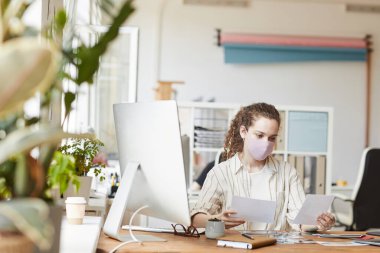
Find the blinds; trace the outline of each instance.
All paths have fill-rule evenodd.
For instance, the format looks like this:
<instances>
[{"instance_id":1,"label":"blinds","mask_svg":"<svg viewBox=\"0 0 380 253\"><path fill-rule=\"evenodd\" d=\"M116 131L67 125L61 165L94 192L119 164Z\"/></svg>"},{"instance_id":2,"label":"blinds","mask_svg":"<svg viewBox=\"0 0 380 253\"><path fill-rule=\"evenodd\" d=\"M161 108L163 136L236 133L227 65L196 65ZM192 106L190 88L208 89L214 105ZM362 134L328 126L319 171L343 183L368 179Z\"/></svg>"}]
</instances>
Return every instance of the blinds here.
<instances>
[{"instance_id":1,"label":"blinds","mask_svg":"<svg viewBox=\"0 0 380 253\"><path fill-rule=\"evenodd\" d=\"M345 38L323 37L290 36L276 35L236 34L238 33L222 33L219 29L218 34L218 44L224 48L225 58L225 63L236 64L265 63L288 62L313 61L359 61L363 62L367 60L367 55L370 49L370 37L362 38Z\"/></svg>"}]
</instances>

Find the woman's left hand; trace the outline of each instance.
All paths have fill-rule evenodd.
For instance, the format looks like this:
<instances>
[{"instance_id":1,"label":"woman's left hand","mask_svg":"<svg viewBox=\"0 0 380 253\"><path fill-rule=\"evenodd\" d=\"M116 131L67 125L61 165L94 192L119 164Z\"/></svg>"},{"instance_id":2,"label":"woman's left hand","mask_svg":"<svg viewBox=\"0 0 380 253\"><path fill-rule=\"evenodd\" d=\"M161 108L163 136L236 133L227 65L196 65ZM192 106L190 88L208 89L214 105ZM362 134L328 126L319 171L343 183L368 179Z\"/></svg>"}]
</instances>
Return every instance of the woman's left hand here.
<instances>
[{"instance_id":1,"label":"woman's left hand","mask_svg":"<svg viewBox=\"0 0 380 253\"><path fill-rule=\"evenodd\" d=\"M322 214L318 216L317 220L318 230L324 231L330 229L335 223L335 218L333 214L329 213L325 212L327 213L322 213Z\"/></svg>"}]
</instances>

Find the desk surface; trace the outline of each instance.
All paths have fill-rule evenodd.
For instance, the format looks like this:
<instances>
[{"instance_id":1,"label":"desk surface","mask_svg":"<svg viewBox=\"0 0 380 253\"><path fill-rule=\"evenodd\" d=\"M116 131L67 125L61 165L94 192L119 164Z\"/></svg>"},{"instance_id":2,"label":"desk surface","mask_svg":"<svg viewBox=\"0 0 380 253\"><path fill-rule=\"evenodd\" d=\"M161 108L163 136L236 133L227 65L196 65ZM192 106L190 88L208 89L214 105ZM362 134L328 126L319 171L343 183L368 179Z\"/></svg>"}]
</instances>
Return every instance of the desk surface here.
<instances>
[{"instance_id":1,"label":"desk surface","mask_svg":"<svg viewBox=\"0 0 380 253\"><path fill-rule=\"evenodd\" d=\"M166 233L152 233L136 232L136 234L151 234L166 239L168 242L144 242L142 245L135 243L128 244L116 252L175 252L211 252L209 253L218 252L252 252L249 250L236 249L216 247L216 240L207 239L203 234L200 238L191 238L173 235ZM328 252L380 252L380 247L372 246L362 246L340 247L323 246L318 244L277 244L270 246L254 249L254 252L280 252L284 253L297 252L319 253ZM109 238L102 233L99 240L97 253L103 253L108 252L119 244L119 241ZM323 241L347 241L347 239L332 239L312 237L312 239Z\"/></svg>"},{"instance_id":2,"label":"desk surface","mask_svg":"<svg viewBox=\"0 0 380 253\"><path fill-rule=\"evenodd\" d=\"M60 250L61 253L72 253L76 252L85 253L95 253L98 240L101 229L102 221L102 217L94 217L84 216L83 224L79 225L72 225L68 223L65 217L63 218L62 223L61 233Z\"/></svg>"}]
</instances>

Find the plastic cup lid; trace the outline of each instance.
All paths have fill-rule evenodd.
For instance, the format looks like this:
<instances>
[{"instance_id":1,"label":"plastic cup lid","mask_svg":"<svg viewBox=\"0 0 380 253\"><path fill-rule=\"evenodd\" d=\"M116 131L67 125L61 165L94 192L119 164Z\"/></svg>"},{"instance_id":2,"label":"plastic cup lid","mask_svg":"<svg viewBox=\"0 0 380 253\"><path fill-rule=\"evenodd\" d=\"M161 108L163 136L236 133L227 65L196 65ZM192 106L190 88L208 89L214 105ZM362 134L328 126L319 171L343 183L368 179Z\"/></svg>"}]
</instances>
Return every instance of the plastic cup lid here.
<instances>
[{"instance_id":1,"label":"plastic cup lid","mask_svg":"<svg viewBox=\"0 0 380 253\"><path fill-rule=\"evenodd\" d=\"M85 198L83 197L67 197L67 199L65 201L66 204L85 204L87 203Z\"/></svg>"}]
</instances>

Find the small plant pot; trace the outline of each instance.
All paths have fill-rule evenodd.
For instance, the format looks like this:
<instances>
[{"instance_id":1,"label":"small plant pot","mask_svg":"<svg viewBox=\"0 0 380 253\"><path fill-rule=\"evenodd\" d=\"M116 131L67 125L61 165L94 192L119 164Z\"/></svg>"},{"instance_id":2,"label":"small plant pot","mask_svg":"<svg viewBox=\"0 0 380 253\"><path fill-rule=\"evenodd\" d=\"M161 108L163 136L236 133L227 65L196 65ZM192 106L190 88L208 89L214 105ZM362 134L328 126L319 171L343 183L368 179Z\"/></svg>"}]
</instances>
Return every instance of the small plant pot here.
<instances>
[{"instance_id":1,"label":"small plant pot","mask_svg":"<svg viewBox=\"0 0 380 253\"><path fill-rule=\"evenodd\" d=\"M77 193L75 190L75 188L70 182L66 192L63 195L65 199L68 197L84 197L88 204L91 189L91 185L93 178L94 177L85 176L82 176L78 177L80 184L80 186Z\"/></svg>"}]
</instances>

